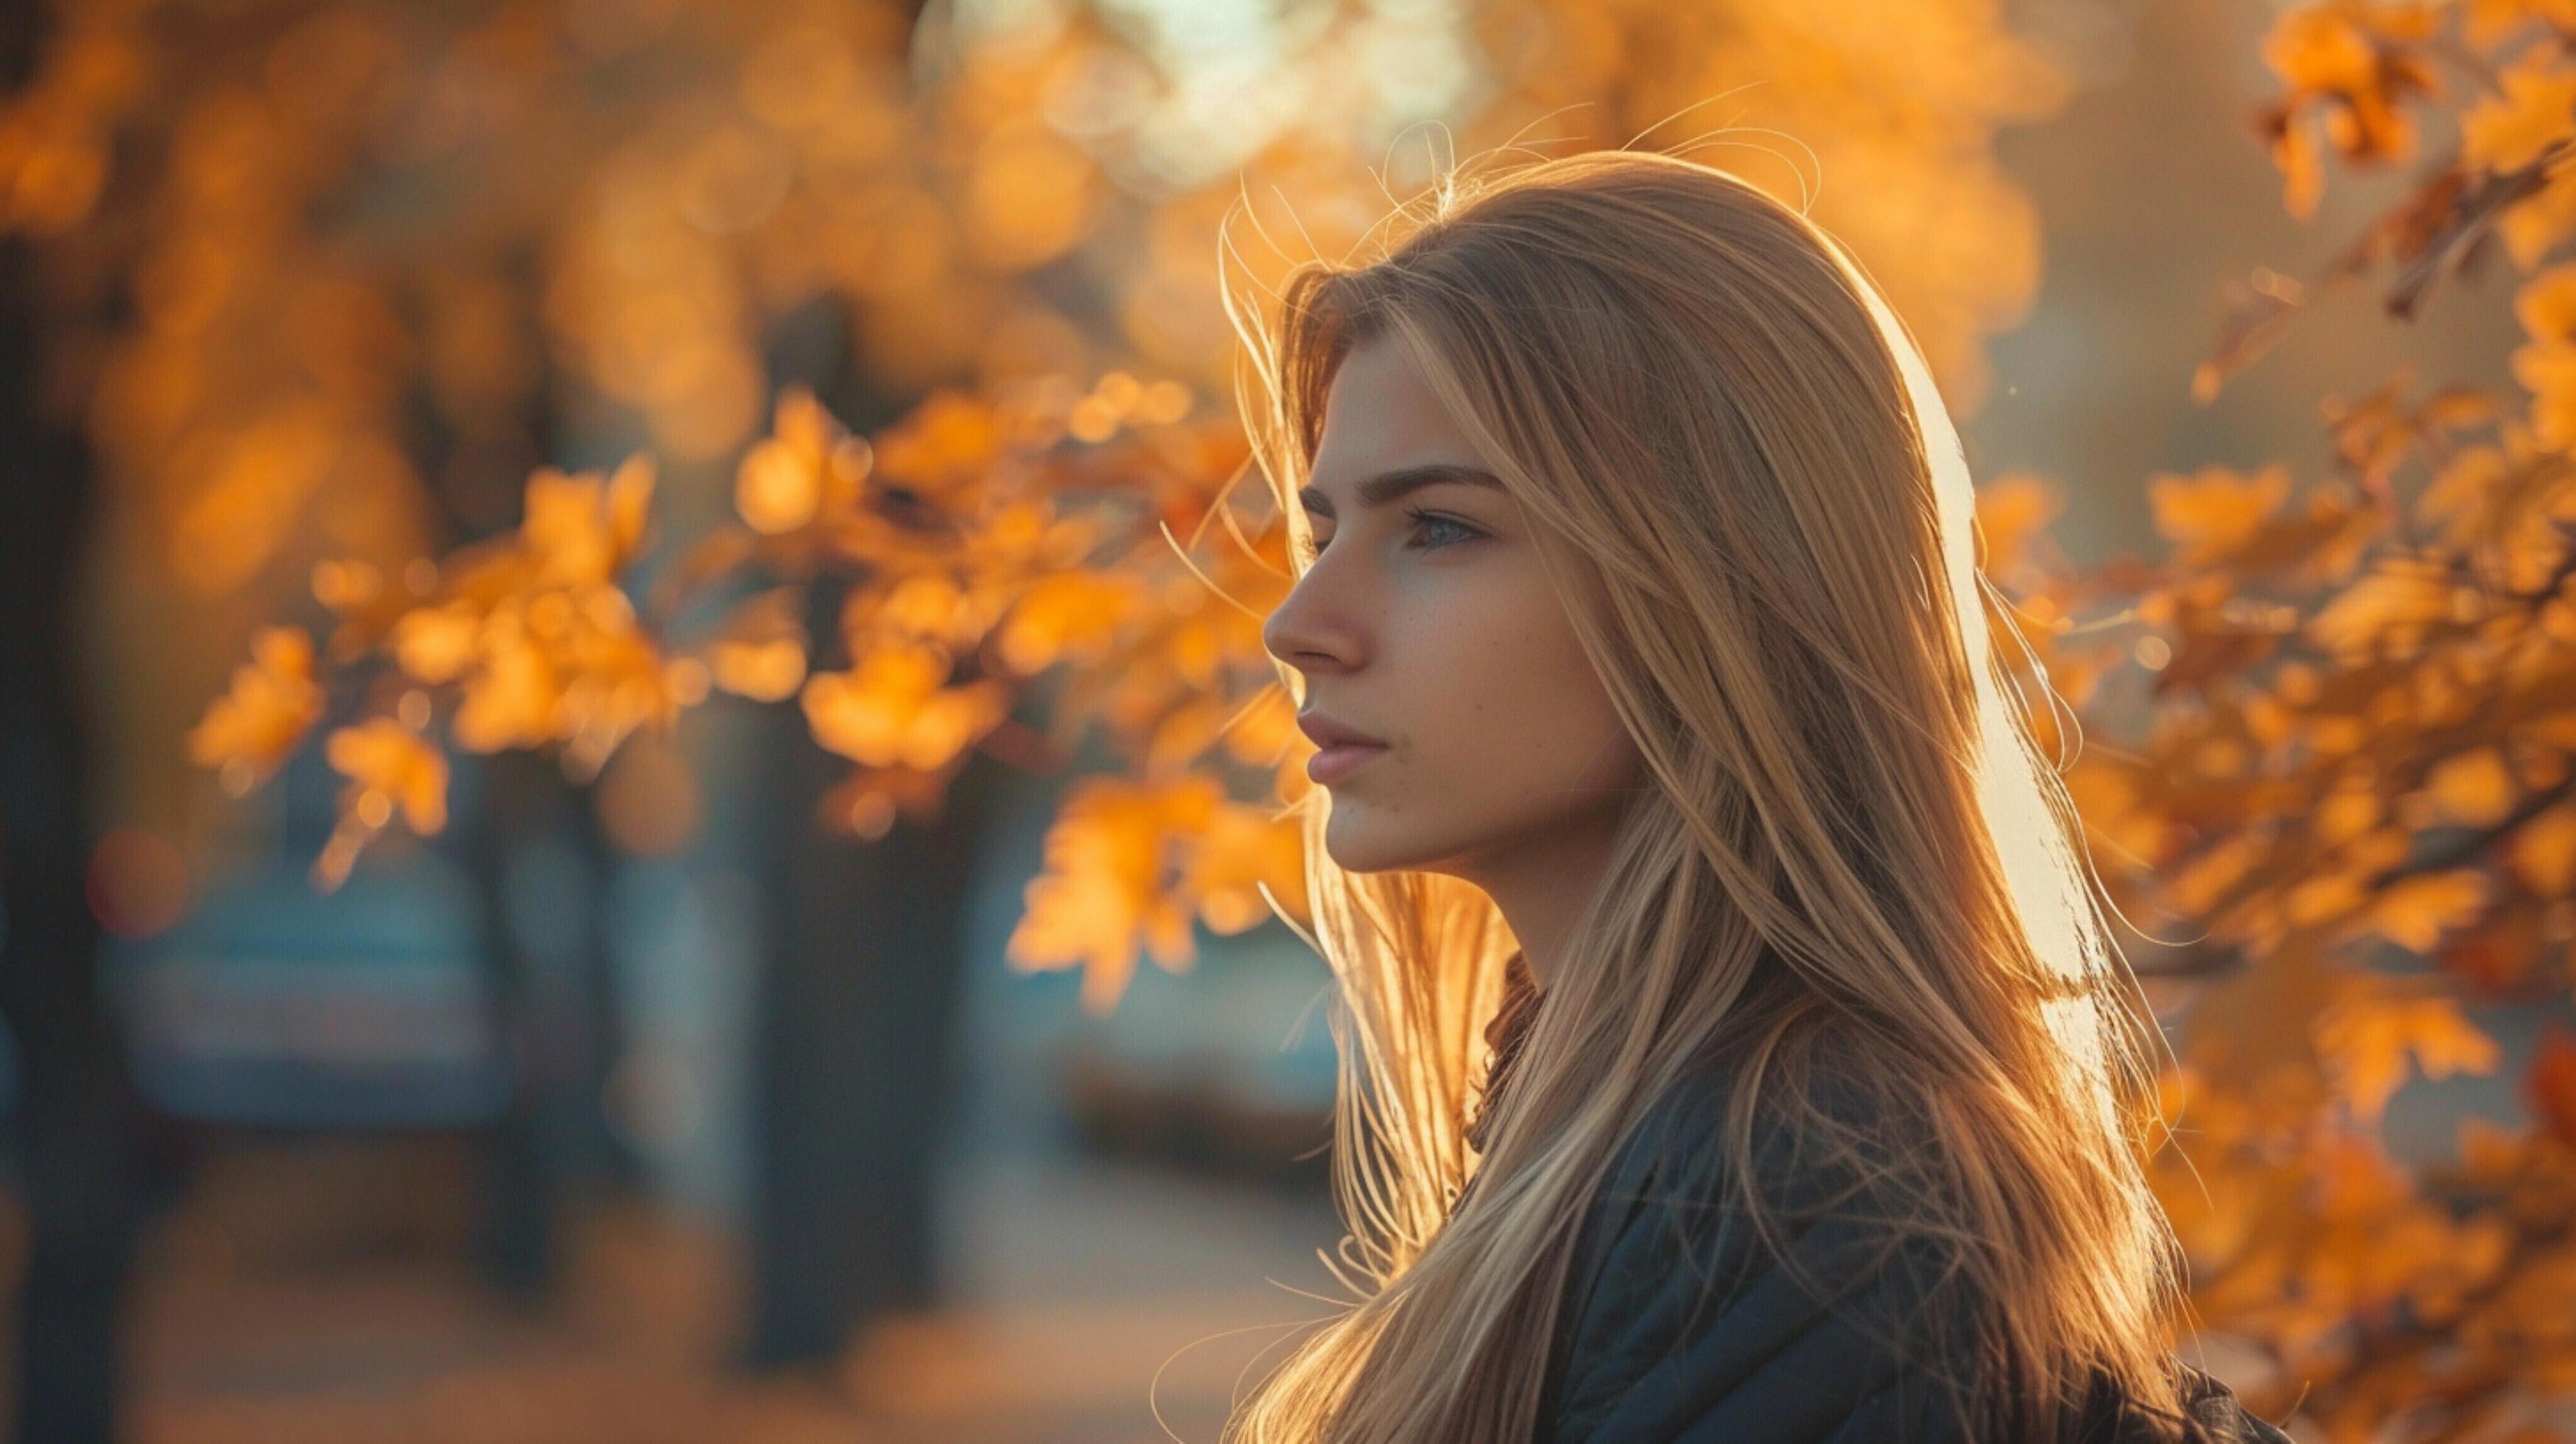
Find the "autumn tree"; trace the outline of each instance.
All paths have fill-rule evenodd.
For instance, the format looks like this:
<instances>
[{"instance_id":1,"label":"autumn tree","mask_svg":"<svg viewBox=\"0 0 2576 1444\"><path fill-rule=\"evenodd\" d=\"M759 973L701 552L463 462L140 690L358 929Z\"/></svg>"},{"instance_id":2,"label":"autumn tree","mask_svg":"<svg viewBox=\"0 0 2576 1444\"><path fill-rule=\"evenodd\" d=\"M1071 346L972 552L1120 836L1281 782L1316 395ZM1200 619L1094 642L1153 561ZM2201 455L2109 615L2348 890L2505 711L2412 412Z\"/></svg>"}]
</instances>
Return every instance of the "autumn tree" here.
<instances>
[{"instance_id":1,"label":"autumn tree","mask_svg":"<svg viewBox=\"0 0 2576 1444\"><path fill-rule=\"evenodd\" d=\"M2181 1130L2154 1173L2192 1261L2197 1324L2259 1347L2276 1367L2246 1390L2259 1410L2298 1414L2331 1440L2559 1438L2542 1411L2576 1379L2576 1035L2548 1023L2521 1069L2526 1126L2467 1120L2452 1158L2423 1163L2390 1147L2385 1104L2409 1078L2495 1072L2508 1058L2473 1010L2562 1013L2576 956L2576 434L2576 268L2559 259L2576 224L2576 18L2549 4L2327 3L2286 11L2263 44L2283 91L2254 117L2295 217L2315 214L2330 156L2359 169L2410 167L2405 193L2309 278L2266 270L2229 290L2225 324L2193 387L2206 401L2325 297L2373 286L2390 315L2410 319L2499 258L2517 273L2511 303L2529 338L2510 358L2519 394L2399 375L2361 395L2324 401L2325 466L2305 486L2281 463L2154 476L2147 492L2169 555L2152 563L2124 557L2085 575L2042 561L2054 490L2028 477L1999 481L1980 496L1989 571L2005 584L2037 677L2099 722L2140 711L2142 726L2072 728L2038 710L2075 762L2070 781L2107 881L2168 947L2139 968L2188 994L2164 1105Z\"/></svg>"},{"instance_id":2,"label":"autumn tree","mask_svg":"<svg viewBox=\"0 0 2576 1444\"><path fill-rule=\"evenodd\" d=\"M47 353L41 298L31 283L30 242L0 230L0 465L10 520L0 528L0 905L0 1015L14 1042L10 1143L24 1191L25 1241L18 1278L24 1320L13 1341L13 1432L24 1438L104 1437L111 1425L118 1370L120 1299L140 1226L137 1111L121 1031L96 986L101 929L84 893L89 821L79 780L93 753L87 734L95 715L78 689L71 558L91 528L95 479L73 434L38 405ZM0 85L17 86L35 71L46 29L35 5L0 5Z\"/></svg>"}]
</instances>

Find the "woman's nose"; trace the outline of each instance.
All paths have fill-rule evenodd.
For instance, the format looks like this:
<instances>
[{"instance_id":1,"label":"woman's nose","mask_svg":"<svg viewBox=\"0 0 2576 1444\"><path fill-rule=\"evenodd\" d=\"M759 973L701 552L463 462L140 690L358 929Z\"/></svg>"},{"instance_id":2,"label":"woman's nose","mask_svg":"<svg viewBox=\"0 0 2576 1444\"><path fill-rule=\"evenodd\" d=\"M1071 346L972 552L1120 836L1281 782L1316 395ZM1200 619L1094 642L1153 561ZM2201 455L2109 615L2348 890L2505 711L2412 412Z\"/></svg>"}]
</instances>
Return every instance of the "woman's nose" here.
<instances>
[{"instance_id":1,"label":"woman's nose","mask_svg":"<svg viewBox=\"0 0 2576 1444\"><path fill-rule=\"evenodd\" d=\"M1329 564L1318 560L1300 579L1265 621L1262 632L1265 647L1277 660L1308 672L1356 667L1364 654L1365 639L1349 607L1334 595L1335 581L1324 569Z\"/></svg>"}]
</instances>

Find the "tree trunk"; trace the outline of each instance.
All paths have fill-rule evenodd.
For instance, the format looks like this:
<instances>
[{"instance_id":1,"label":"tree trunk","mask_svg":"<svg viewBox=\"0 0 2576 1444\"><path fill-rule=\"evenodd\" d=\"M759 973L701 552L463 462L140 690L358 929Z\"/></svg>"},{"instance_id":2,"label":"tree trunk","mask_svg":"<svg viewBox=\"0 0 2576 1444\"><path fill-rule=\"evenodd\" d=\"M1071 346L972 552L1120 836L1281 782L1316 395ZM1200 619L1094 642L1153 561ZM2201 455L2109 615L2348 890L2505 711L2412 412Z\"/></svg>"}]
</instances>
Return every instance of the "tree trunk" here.
<instances>
[{"instance_id":1,"label":"tree trunk","mask_svg":"<svg viewBox=\"0 0 2576 1444\"><path fill-rule=\"evenodd\" d=\"M966 897L997 763L979 753L953 783L939 818L925 825L903 817L878 841L822 832L815 803L851 766L815 743L799 710L781 707L766 715L776 740L761 790L776 820L761 867L769 900L761 994L755 1023L751 1307L744 1361L756 1367L824 1362L838 1355L859 1328L886 1312L924 1308L935 1298L934 1164L955 1081ZM838 614L837 587L817 586L811 621L828 637Z\"/></svg>"},{"instance_id":2,"label":"tree trunk","mask_svg":"<svg viewBox=\"0 0 2576 1444\"><path fill-rule=\"evenodd\" d=\"M17 1316L15 1436L29 1444L114 1439L120 1378L119 1327L141 1219L137 1189L140 1110L117 1025L96 986L101 935L83 885L93 830L86 741L88 715L73 663L73 591L90 515L88 456L77 437L39 413L40 324L32 258L14 238L0 245L0 546L0 1008L19 1055L13 1132L28 1210L29 1246ZM0 5L0 86L15 89L29 72L40 26L35 4Z\"/></svg>"}]
</instances>

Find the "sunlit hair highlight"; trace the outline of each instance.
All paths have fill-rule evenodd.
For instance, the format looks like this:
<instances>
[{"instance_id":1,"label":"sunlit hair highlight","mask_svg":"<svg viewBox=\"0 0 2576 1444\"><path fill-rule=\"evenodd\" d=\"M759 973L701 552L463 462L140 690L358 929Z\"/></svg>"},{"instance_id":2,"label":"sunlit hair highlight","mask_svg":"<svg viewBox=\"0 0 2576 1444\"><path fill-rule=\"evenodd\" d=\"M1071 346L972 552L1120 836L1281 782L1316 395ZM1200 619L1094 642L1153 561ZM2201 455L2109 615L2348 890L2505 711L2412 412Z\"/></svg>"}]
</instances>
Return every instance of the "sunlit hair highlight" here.
<instances>
[{"instance_id":1,"label":"sunlit hair highlight","mask_svg":"<svg viewBox=\"0 0 2576 1444\"><path fill-rule=\"evenodd\" d=\"M1335 974L1340 1080L1332 1167L1351 1302L1304 1336L1228 1422L1229 1440L1489 1441L1527 1437L1583 1204L1648 1105L1694 1068L1731 1077L1723 1145L1740 1201L1766 1238L1780 1238L1754 1163L1769 1129L1794 1125L1861 1176L1902 1180L1914 1208L1888 1237L1934 1249L1973 1310L1973 1338L1916 1340L1926 1358L2001 1360L2015 1395L1975 1438L2037 1437L2100 1376L2160 1415L2178 1408L2167 1343L2182 1306L2178 1250L2139 1165L2155 1127L2154 1026L2110 937L2057 770L2036 748L2022 692L1991 642L1965 458L1918 348L1854 258L1805 216L1727 171L1673 155L1624 149L1454 170L1371 235L1369 260L1302 263L1276 291L1228 283L1227 306L1246 348L1239 402L1297 555L1313 543L1300 505L1335 370L1358 344L1402 346L1521 510L1564 597L1571 621L1642 757L1647 786L1626 804L1605 879L1559 958L1480 1157L1465 1136L1513 938L1481 890L1430 871L1346 872L1325 851L1328 792L1301 799L1316 941Z\"/></svg>"}]
</instances>

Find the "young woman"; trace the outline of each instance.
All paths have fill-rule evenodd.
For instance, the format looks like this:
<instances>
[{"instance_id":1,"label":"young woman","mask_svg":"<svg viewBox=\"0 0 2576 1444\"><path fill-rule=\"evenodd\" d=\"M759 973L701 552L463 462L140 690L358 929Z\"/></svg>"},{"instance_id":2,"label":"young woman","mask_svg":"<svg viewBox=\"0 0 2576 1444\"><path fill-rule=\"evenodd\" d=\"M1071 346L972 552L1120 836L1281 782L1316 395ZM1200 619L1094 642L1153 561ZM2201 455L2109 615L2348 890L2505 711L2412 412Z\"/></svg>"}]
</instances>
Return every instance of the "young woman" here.
<instances>
[{"instance_id":1,"label":"young woman","mask_svg":"<svg viewBox=\"0 0 2576 1444\"><path fill-rule=\"evenodd\" d=\"M2177 1247L2138 1165L2153 1119L2152 1027L2087 888L2064 795L1989 644L1962 452L1914 345L1853 260L1805 217L1717 168L1623 150L1568 156L1441 186L1372 264L1300 268L1270 310L1227 296L1261 383L1247 407L1260 460L1287 512L1297 580L1264 632L1317 753L1305 813L1317 940L1338 976L1343 1073L1333 1168L1357 1302L1309 1333L1234 1416L1228 1438L1267 1441L1733 1441L2285 1439L2167 1347L2182 1298Z\"/></svg>"}]
</instances>

